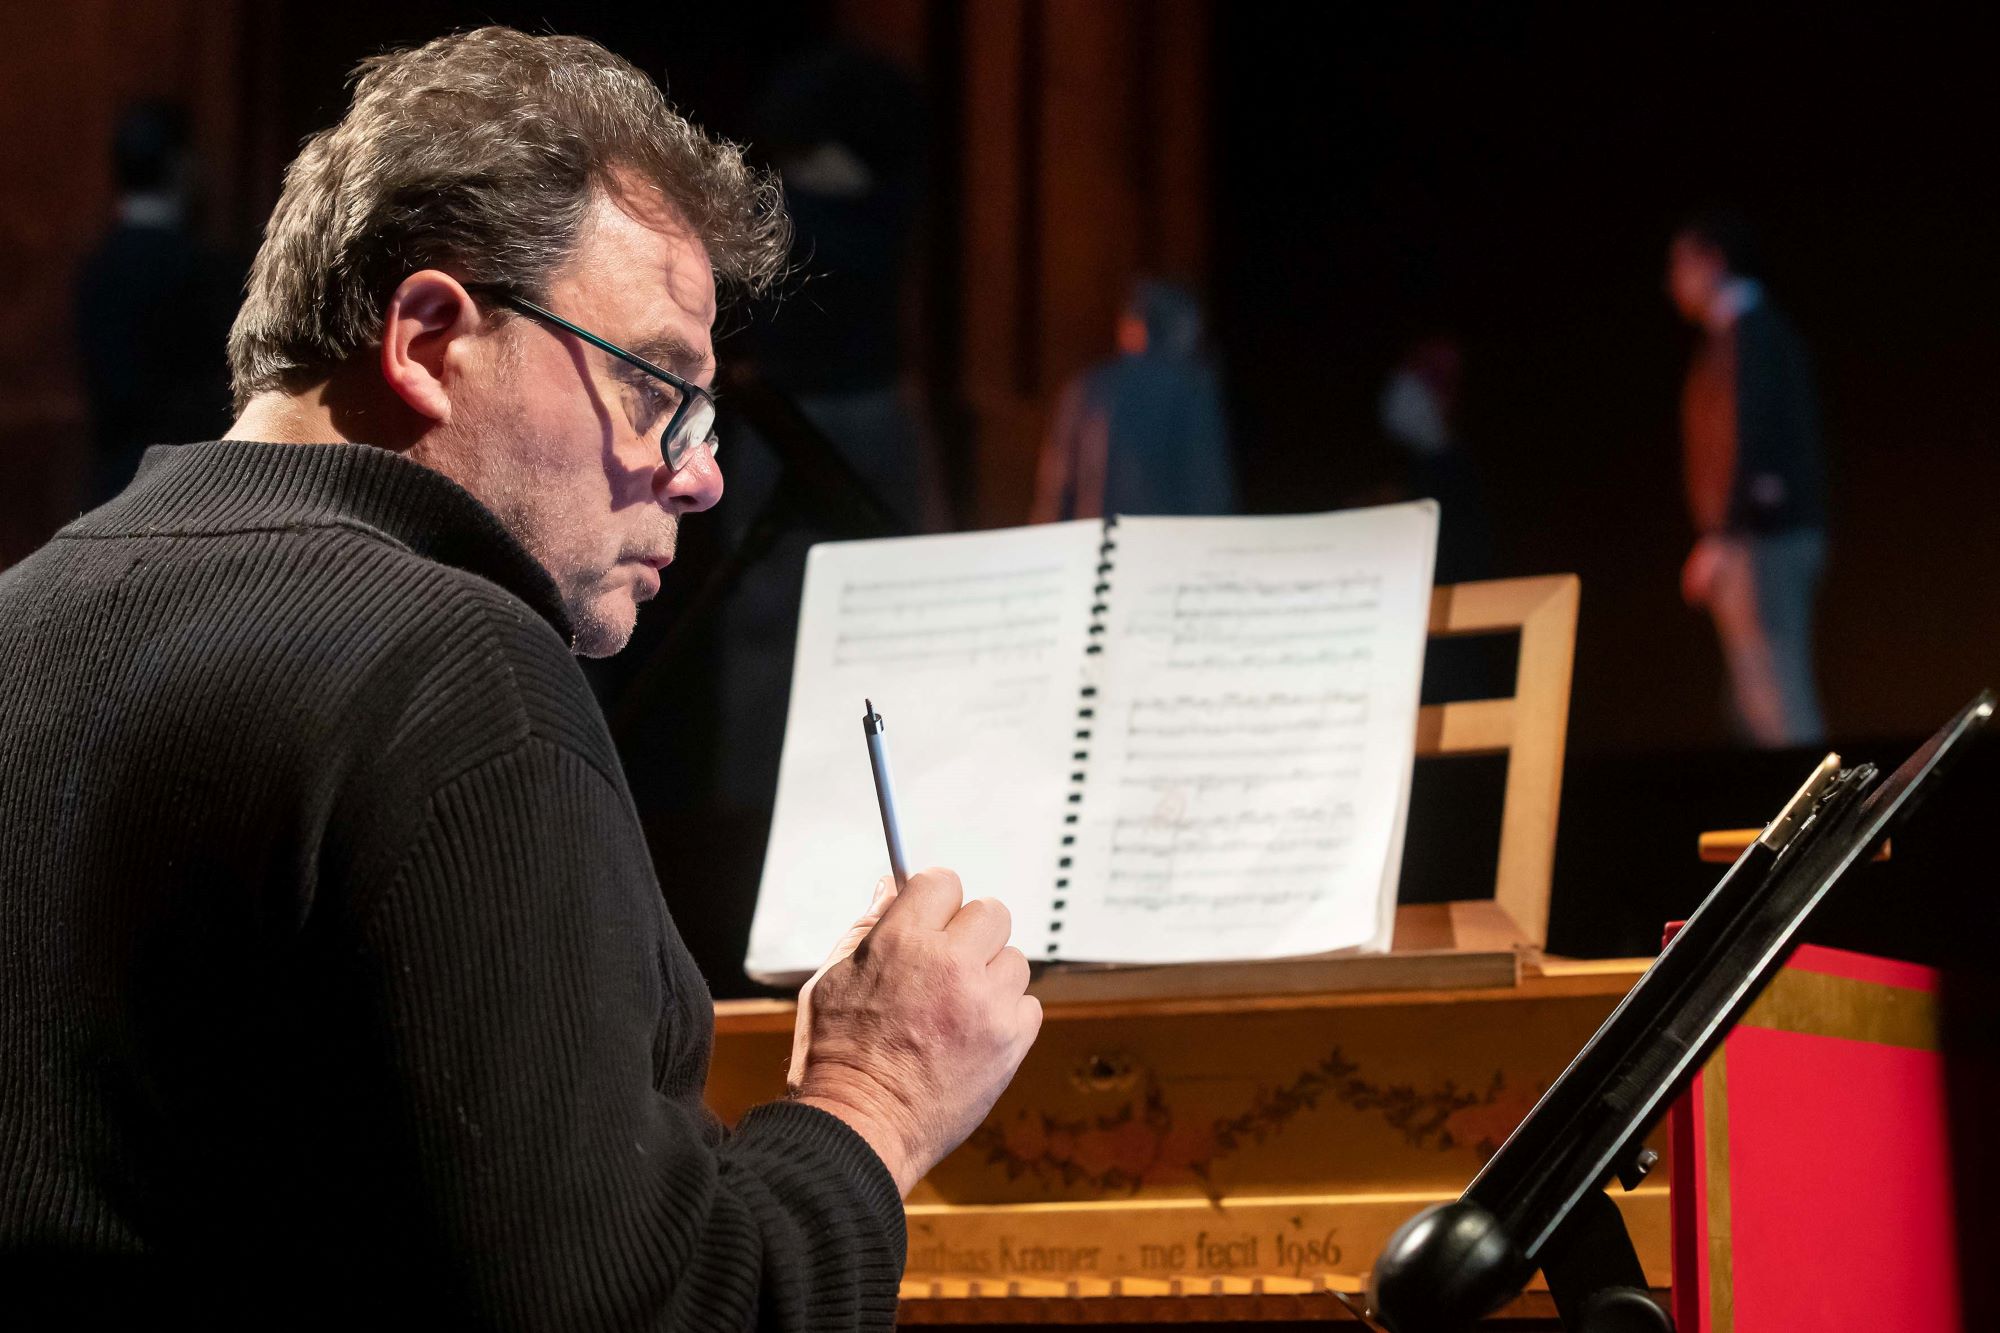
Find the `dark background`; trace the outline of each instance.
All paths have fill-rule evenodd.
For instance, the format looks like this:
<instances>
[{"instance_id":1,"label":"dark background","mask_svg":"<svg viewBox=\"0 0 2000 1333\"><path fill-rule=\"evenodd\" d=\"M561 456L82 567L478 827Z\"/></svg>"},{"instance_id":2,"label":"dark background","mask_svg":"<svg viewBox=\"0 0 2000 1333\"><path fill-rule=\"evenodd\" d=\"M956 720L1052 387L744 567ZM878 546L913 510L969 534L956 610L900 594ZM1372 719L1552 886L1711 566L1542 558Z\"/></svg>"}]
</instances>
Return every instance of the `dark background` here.
<instances>
[{"instance_id":1,"label":"dark background","mask_svg":"<svg viewBox=\"0 0 2000 1333\"><path fill-rule=\"evenodd\" d=\"M1995 175L1981 168L2000 145L1970 29L1911 13L1864 19L1821 10L1700 20L1634 6L1592 19L1543 5L1344 13L1338 30L1301 42L1295 13L1254 5L1219 10L1217 306L1244 407L1253 498L1274 508L1337 488L1343 448L1370 423L1375 393L1407 330L1432 325L1458 330L1467 354L1465 433L1482 462L1507 572L1575 569L1585 582L1573 742L1577 751L1687 749L1722 741L1719 664L1706 620L1680 606L1674 573L1690 539L1679 489L1677 399L1689 338L1662 297L1662 261L1670 228L1690 209L1728 201L1761 228L1774 300L1797 320L1817 359L1833 478L1834 527L1818 657L1833 731L1849 736L1924 729L2000 672L2000 527L1990 521L2000 470Z\"/></svg>"},{"instance_id":2,"label":"dark background","mask_svg":"<svg viewBox=\"0 0 2000 1333\"><path fill-rule=\"evenodd\" d=\"M1676 411L1688 337L1662 298L1661 262L1671 226L1691 209L1726 202L1759 225L1775 299L1795 317L1817 358L1834 483L1834 542L1819 642L1826 706L1836 734L1915 734L2000 671L2000 525L1986 520L1999 484L2000 249L1994 242L2000 144L1972 29L1943 19L1830 13L1714 16L1632 9L1590 20L1546 6L1316 8L1277 4L1215 6L1205 65L1212 242L1196 282L1209 294L1233 389L1248 502L1256 510L1304 510L1351 502L1382 379L1410 336L1438 328L1458 334L1468 354L1464 429L1490 491L1500 573L1575 570L1586 583L1573 744L1580 752L1708 747L1727 740L1719 664L1705 618L1680 606L1675 575L1689 538L1680 497ZM868 42L867 16L804 2L641 10L422 1L391 6L269 6L284 143L336 118L357 55L487 19L588 33L663 77L676 101L717 131L754 142L757 89L786 59L825 41ZM941 203L927 237L932 315L911 350L949 398L965 369L948 358L966 310L962 212L982 202L952 195L953 112L978 51L935 15L910 36L936 109ZM964 521L1017 521L960 484ZM958 435L957 475L978 470L965 454L1015 443ZM1143 27L1160 4L1125 6Z\"/></svg>"},{"instance_id":3,"label":"dark background","mask_svg":"<svg viewBox=\"0 0 2000 1333\"><path fill-rule=\"evenodd\" d=\"M65 7L10 7L0 62L0 563L30 550L79 506L83 428L66 275L111 211L106 141L118 108L143 95L190 104L204 165L202 228L217 244L248 252L298 140L340 114L347 71L367 53L488 20L591 34L662 79L685 111L757 151L757 92L793 56L837 40L891 61L923 92L926 202L909 263L906 370L943 454L959 526L1020 522L1047 407L1066 378L1110 349L1110 315L1134 274L1164 271L1209 298L1251 508L1304 511L1352 502L1365 488L1379 386L1414 334L1452 331L1466 351L1464 432L1487 484L1498 575L1577 571L1584 587L1554 943L1573 952L1643 952L1714 876L1691 857L1699 828L1758 822L1788 793L1812 756L1747 755L1730 748L1713 633L1676 595L1689 535L1679 490L1677 395L1690 340L1662 297L1662 259L1675 219L1706 203L1734 204L1761 227L1774 300L1792 314L1817 359L1833 473L1834 524L1818 654L1834 738L1852 755L1892 760L2000 671L1996 408L1995 123L1978 29L1945 11L1700 13L1640 5L1588 17L1558 6L1319 6L1167 0L881 0L634 7L411 1L390 5L83 0ZM718 854L702 801L705 755L719 745L701 678L714 659L699 642L625 741L636 793L679 914L723 990L732 990L756 859ZM1413 841L1497 818L1497 780L1476 771L1419 777ZM1970 862L1911 888L1901 904L1959 940L1991 917ZM1455 896L1491 868L1479 838L1454 837L1464 851L1412 868L1414 892ZM614 704L673 612L669 596L627 659L598 673ZM684 595L721 551L699 518L676 576ZM731 328L785 311L730 314Z\"/></svg>"}]
</instances>

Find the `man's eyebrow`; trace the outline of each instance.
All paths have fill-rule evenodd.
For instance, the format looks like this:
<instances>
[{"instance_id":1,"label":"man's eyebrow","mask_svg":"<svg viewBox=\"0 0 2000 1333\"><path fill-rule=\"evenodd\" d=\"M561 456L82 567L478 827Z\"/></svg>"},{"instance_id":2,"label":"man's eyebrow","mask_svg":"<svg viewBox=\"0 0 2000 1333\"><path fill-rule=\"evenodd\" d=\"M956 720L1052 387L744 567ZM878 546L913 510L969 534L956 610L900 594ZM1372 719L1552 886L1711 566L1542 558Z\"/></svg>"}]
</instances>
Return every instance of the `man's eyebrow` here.
<instances>
[{"instance_id":1,"label":"man's eyebrow","mask_svg":"<svg viewBox=\"0 0 2000 1333\"><path fill-rule=\"evenodd\" d=\"M704 373L713 369L713 361L684 339L674 335L661 335L637 342L629 348L635 355L671 370L685 378L698 381Z\"/></svg>"}]
</instances>

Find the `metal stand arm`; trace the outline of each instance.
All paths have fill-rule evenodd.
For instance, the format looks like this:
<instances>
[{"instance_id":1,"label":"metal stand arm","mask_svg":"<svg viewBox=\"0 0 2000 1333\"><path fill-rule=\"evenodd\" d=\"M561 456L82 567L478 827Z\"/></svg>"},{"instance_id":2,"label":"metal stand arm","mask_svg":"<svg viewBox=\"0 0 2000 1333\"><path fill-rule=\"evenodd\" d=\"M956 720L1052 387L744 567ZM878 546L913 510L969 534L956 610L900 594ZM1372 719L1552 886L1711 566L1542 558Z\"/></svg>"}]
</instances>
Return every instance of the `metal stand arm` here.
<instances>
[{"instance_id":1,"label":"metal stand arm","mask_svg":"<svg viewBox=\"0 0 2000 1333\"><path fill-rule=\"evenodd\" d=\"M1541 1267L1565 1330L1569 1333L1674 1333L1670 1316L1651 1300L1646 1279L1622 1215L1609 1194L1597 1189L1584 1198L1572 1211L1544 1248Z\"/></svg>"}]
</instances>

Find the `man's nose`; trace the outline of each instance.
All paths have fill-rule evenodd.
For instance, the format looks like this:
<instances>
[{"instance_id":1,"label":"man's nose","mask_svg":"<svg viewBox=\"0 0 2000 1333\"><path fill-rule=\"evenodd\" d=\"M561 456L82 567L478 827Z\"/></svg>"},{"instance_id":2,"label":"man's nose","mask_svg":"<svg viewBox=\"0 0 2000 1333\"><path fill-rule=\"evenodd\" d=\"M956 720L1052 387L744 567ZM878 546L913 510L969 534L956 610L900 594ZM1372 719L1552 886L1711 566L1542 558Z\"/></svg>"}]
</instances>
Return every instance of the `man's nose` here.
<instances>
[{"instance_id":1,"label":"man's nose","mask_svg":"<svg viewBox=\"0 0 2000 1333\"><path fill-rule=\"evenodd\" d=\"M705 446L698 446L678 470L663 464L655 475L655 493L659 503L676 514L697 512L709 509L721 499L724 487L723 475L713 453Z\"/></svg>"}]
</instances>

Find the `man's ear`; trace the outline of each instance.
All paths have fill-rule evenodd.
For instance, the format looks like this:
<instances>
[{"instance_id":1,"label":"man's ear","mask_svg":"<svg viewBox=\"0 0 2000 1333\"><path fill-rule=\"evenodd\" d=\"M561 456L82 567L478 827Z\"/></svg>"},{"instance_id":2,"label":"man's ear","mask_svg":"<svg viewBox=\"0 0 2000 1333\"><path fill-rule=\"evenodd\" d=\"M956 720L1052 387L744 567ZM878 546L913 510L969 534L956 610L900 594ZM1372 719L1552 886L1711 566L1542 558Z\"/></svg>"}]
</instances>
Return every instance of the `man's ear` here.
<instances>
[{"instance_id":1,"label":"man's ear","mask_svg":"<svg viewBox=\"0 0 2000 1333\"><path fill-rule=\"evenodd\" d=\"M450 420L452 404L445 366L455 340L480 332L481 311L461 283L442 271L426 268L403 279L389 299L384 312L380 365L386 385L414 412L440 425Z\"/></svg>"}]
</instances>

